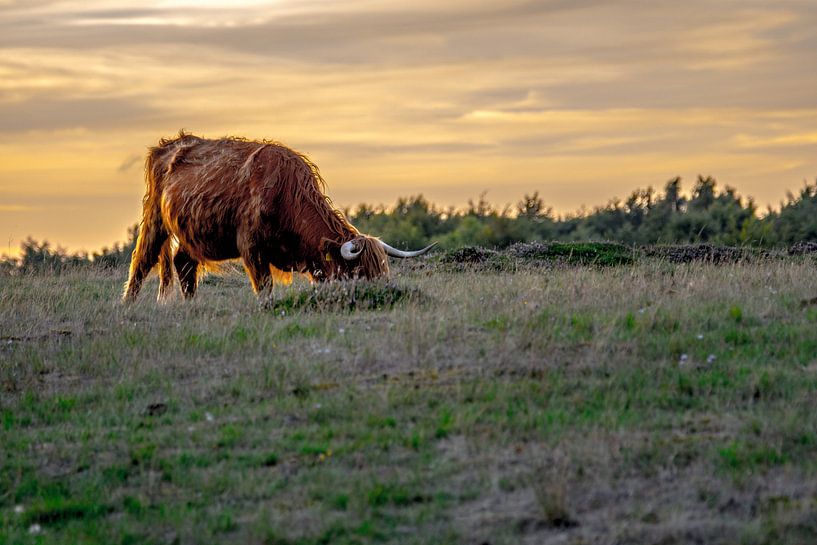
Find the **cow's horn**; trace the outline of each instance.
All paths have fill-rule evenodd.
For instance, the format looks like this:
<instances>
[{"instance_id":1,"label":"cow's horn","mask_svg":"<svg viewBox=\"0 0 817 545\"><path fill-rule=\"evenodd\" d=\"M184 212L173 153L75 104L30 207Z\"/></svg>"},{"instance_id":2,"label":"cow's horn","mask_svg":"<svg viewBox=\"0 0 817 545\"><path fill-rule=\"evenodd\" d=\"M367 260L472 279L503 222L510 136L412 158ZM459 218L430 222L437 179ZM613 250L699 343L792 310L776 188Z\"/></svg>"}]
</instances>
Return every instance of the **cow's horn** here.
<instances>
[{"instance_id":1,"label":"cow's horn","mask_svg":"<svg viewBox=\"0 0 817 545\"><path fill-rule=\"evenodd\" d=\"M396 249L382 241L378 241L381 245L387 254L394 257L403 258L407 258L416 257L424 254L434 247L437 243L435 242L424 248L420 250L414 251L404 251Z\"/></svg>"},{"instance_id":2,"label":"cow's horn","mask_svg":"<svg viewBox=\"0 0 817 545\"><path fill-rule=\"evenodd\" d=\"M355 240L351 240L342 244L340 248L340 252L342 257L346 260L352 260L358 257L363 250L363 246L361 245L360 249L356 249Z\"/></svg>"}]
</instances>

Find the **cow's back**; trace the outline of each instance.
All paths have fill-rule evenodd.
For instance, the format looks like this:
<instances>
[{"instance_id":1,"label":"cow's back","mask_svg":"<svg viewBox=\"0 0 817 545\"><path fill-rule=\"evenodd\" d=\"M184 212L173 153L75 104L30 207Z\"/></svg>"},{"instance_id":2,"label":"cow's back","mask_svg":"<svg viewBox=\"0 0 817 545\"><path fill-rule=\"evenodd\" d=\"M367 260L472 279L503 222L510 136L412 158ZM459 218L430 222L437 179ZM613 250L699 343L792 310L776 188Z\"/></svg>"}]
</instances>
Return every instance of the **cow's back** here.
<instances>
[{"instance_id":1,"label":"cow's back","mask_svg":"<svg viewBox=\"0 0 817 545\"><path fill-rule=\"evenodd\" d=\"M154 151L161 173L162 217L169 231L192 256L201 261L231 259L239 256L239 236L242 231L257 229L263 206L263 184L259 178L259 167L254 163L265 144L228 139L220 140L208 140L187 136L167 143Z\"/></svg>"}]
</instances>

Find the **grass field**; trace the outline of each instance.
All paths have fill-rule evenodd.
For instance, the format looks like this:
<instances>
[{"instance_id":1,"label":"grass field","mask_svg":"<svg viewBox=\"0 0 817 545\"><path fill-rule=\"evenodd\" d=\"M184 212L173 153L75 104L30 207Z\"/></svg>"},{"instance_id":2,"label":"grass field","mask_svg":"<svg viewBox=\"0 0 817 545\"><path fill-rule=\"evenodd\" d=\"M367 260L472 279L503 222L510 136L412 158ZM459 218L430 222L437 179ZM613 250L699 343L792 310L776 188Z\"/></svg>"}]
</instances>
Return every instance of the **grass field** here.
<instances>
[{"instance_id":1,"label":"grass field","mask_svg":"<svg viewBox=\"0 0 817 545\"><path fill-rule=\"evenodd\" d=\"M125 271L0 278L0 543L238 543L259 544L398 543L535 544L816 543L817 537L817 270L813 257L760 258L724 263L674 263L658 258L535 265L535 251L523 261L496 253L468 260L466 253L454 259L434 258L396 268L390 281L313 287L302 282L276 291L274 304L264 308L256 302L243 275L207 276L195 301L156 305L154 278L133 306L118 303Z\"/></svg>"}]
</instances>

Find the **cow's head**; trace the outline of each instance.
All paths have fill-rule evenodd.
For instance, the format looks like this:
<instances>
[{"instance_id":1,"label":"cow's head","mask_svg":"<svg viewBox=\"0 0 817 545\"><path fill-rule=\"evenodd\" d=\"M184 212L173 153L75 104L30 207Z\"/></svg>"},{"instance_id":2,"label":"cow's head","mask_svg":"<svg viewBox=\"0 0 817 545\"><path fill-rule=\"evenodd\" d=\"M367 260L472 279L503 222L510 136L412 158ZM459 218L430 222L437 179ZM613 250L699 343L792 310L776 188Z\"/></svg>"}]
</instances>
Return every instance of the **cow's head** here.
<instances>
[{"instance_id":1,"label":"cow's head","mask_svg":"<svg viewBox=\"0 0 817 545\"><path fill-rule=\"evenodd\" d=\"M424 254L437 244L434 243L418 251L403 251L396 249L376 238L364 235L359 235L354 238L339 244L329 244L325 256L330 272L329 277L350 278L364 278L371 279L386 275L389 273L388 256L403 258L414 257Z\"/></svg>"}]
</instances>

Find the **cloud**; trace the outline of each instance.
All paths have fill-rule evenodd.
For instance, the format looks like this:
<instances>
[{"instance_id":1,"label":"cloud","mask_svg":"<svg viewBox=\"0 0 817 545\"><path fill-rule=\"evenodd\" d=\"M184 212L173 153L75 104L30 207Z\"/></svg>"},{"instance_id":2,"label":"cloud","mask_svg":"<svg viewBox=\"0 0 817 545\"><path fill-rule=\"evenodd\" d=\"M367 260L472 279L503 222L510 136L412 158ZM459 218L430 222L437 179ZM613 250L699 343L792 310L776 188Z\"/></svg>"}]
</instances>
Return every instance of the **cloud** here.
<instances>
[{"instance_id":1,"label":"cloud","mask_svg":"<svg viewBox=\"0 0 817 545\"><path fill-rule=\"evenodd\" d=\"M41 4L40 11L20 9L0 23L0 45L25 64L28 58L43 57L31 51L47 49L65 56L67 61L40 74L32 70L21 75L28 84L57 92L70 86L80 90L95 86L97 94L107 98L128 89L141 98L176 94L181 89L200 98L203 87L230 85L258 94L271 84L287 95L305 92L284 83L299 79L316 94L327 76L348 85L365 78L372 83L357 100L377 100L381 86L396 85L433 66L442 68L433 80L454 100L485 107L499 95L517 93L537 96L538 107L593 108L728 106L759 107L779 106L806 107L817 105L817 72L802 69L814 64L817 39L811 31L817 21L815 11L795 2L780 2L770 6L751 0L736 5L692 0L683 8L667 2L596 2L420 3L407 7L399 4L331 3L311 9L299 3L279 2L270 6L250 2L242 9L227 9L224 4L203 3L211 8L191 10L185 2L157 2L111 9L102 2ZM11 91L27 97L38 90L18 88ZM430 85L421 90L428 98Z\"/></svg>"},{"instance_id":2,"label":"cloud","mask_svg":"<svg viewBox=\"0 0 817 545\"><path fill-rule=\"evenodd\" d=\"M72 128L112 128L124 125L141 124L157 115L157 110L137 100L112 98L76 99L63 99L48 97L43 97L23 101L0 103L0 118L4 119L0 127L0 132L20 132L46 129L50 130Z\"/></svg>"},{"instance_id":3,"label":"cloud","mask_svg":"<svg viewBox=\"0 0 817 545\"><path fill-rule=\"evenodd\" d=\"M38 209L39 207L25 205L15 204L0 204L0 212L9 213L17 213L33 211Z\"/></svg>"},{"instance_id":4,"label":"cloud","mask_svg":"<svg viewBox=\"0 0 817 545\"><path fill-rule=\"evenodd\" d=\"M805 133L783 134L774 136L764 137L755 136L741 133L735 136L733 140L736 146L740 148L747 148L752 149L778 147L801 146L812 147L817 144L817 132L807 132Z\"/></svg>"},{"instance_id":5,"label":"cloud","mask_svg":"<svg viewBox=\"0 0 817 545\"><path fill-rule=\"evenodd\" d=\"M726 3L691 0L682 8L661 1L611 4L605 1L571 1L539 2L434 2L369 4L356 2L307 4L284 2L233 9L225 3L205 9L162 3L147 7L100 8L105 4L92 3L83 9L73 4L54 3L33 17L30 10L21 10L9 17L0 37L0 45L26 47L96 48L162 44L181 44L229 49L246 54L318 64L386 63L404 65L535 58L546 62L555 58L626 63L657 59L704 61L716 55L756 54L768 48L761 34L792 25L803 25L803 7L794 12L796 4L781 2L771 9L753 1L742 2L739 10Z\"/></svg>"},{"instance_id":6,"label":"cloud","mask_svg":"<svg viewBox=\"0 0 817 545\"><path fill-rule=\"evenodd\" d=\"M117 169L117 172L124 173L129 171L138 165L144 160L143 156L134 154L128 157L121 163Z\"/></svg>"}]
</instances>

